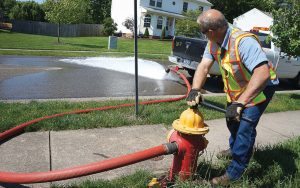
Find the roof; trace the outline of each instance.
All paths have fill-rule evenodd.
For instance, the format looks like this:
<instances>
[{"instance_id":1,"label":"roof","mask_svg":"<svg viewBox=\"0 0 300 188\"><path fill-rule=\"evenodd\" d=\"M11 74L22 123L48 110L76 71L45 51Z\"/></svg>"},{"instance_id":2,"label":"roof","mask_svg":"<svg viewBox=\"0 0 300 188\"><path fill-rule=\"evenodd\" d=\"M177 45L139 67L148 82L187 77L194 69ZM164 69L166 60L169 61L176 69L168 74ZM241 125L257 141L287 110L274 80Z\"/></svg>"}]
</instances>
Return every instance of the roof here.
<instances>
[{"instance_id":1,"label":"roof","mask_svg":"<svg viewBox=\"0 0 300 188\"><path fill-rule=\"evenodd\" d=\"M206 0L194 0L198 2L199 2L212 6L213 4Z\"/></svg>"},{"instance_id":2,"label":"roof","mask_svg":"<svg viewBox=\"0 0 300 188\"><path fill-rule=\"evenodd\" d=\"M161 15L170 16L177 18L184 18L186 17L182 15L177 13L166 11L164 11L152 8L147 7L143 7L143 9L147 10L144 12L155 13L156 13Z\"/></svg>"},{"instance_id":3,"label":"roof","mask_svg":"<svg viewBox=\"0 0 300 188\"><path fill-rule=\"evenodd\" d=\"M235 18L234 19L234 20L239 19L239 18L244 16L246 14L250 12L257 11L261 12L262 13L271 18L273 18L271 14L267 12L262 11L256 8L254 8L250 10L239 16Z\"/></svg>"},{"instance_id":4,"label":"roof","mask_svg":"<svg viewBox=\"0 0 300 188\"><path fill-rule=\"evenodd\" d=\"M262 11L262 12L271 18L273 18L272 14L269 12Z\"/></svg>"}]
</instances>

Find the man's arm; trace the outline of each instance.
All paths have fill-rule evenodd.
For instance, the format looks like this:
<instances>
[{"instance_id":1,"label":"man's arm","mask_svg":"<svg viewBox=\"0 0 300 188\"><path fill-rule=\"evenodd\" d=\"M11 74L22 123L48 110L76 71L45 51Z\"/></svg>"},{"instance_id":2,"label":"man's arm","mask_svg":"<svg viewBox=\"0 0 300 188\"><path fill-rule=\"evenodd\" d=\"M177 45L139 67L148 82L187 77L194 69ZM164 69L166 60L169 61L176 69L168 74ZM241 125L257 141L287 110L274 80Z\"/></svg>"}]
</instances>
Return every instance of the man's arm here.
<instances>
[{"instance_id":1,"label":"man's arm","mask_svg":"<svg viewBox=\"0 0 300 188\"><path fill-rule=\"evenodd\" d=\"M241 59L243 63L246 67L252 74L252 75L246 89L239 98L237 102L239 102L243 104L244 105L248 103L258 95L265 87L270 77L268 62L268 60L260 45L257 40L252 37L246 37L241 40L241 41L238 48Z\"/></svg>"},{"instance_id":2,"label":"man's arm","mask_svg":"<svg viewBox=\"0 0 300 188\"><path fill-rule=\"evenodd\" d=\"M196 71L194 75L192 87L193 89L197 89L200 90L203 86L206 80L207 76L208 73L210 69L213 64L214 61L211 59L203 57L200 63L197 67Z\"/></svg>"},{"instance_id":3,"label":"man's arm","mask_svg":"<svg viewBox=\"0 0 300 188\"><path fill-rule=\"evenodd\" d=\"M245 105L253 99L262 91L263 91L270 77L269 68L267 64L265 63L261 64L254 68L253 73L249 82L246 88L246 89L239 98L237 102L241 103L244 105Z\"/></svg>"}]
</instances>

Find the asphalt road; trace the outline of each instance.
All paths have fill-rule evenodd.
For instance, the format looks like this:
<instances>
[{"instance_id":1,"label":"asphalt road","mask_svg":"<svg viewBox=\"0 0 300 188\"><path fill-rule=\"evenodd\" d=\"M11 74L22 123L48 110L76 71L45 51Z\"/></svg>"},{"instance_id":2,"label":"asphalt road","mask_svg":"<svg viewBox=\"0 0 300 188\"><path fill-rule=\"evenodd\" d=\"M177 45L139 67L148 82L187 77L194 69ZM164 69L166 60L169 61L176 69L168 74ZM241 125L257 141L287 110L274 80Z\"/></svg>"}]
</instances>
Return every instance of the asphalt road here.
<instances>
[{"instance_id":1,"label":"asphalt road","mask_svg":"<svg viewBox=\"0 0 300 188\"><path fill-rule=\"evenodd\" d=\"M117 71L94 67L68 63L60 61L63 58L55 57L39 57L17 56L0 56L0 100L29 99L45 99L68 98L110 97L126 97L135 96L135 82L134 75ZM176 74L169 75L172 79L157 80L139 76L139 96L145 96L172 95L182 95L186 93L186 88L182 81L176 81ZM222 82L218 79L212 78L208 78L204 88L205 93L223 93L223 87ZM286 80L281 80L280 84L277 90L293 90L298 89Z\"/></svg>"},{"instance_id":2,"label":"asphalt road","mask_svg":"<svg viewBox=\"0 0 300 188\"><path fill-rule=\"evenodd\" d=\"M16 56L0 56L0 100L13 99L43 99L68 98L103 97L114 97L135 96L135 80L134 75L100 68L67 63L58 61L63 58L51 57L38 57ZM186 88L182 83L172 80L157 80L144 77L139 77L139 95L144 96L169 95L180 95L186 93Z\"/></svg>"}]
</instances>

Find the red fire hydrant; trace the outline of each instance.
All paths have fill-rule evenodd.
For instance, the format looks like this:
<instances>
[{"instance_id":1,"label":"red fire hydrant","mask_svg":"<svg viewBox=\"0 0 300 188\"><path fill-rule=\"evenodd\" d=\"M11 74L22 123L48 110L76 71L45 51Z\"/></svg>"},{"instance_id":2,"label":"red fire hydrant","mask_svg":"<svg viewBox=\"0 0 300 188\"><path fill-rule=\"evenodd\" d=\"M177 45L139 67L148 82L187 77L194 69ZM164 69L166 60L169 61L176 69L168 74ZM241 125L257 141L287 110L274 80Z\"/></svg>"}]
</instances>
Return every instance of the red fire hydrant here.
<instances>
[{"instance_id":1,"label":"red fire hydrant","mask_svg":"<svg viewBox=\"0 0 300 188\"><path fill-rule=\"evenodd\" d=\"M179 119L175 120L172 125L174 129L169 133L168 138L168 142L174 142L177 144L178 150L174 155L173 163L170 169L168 177L164 178L159 184L161 186L151 186L154 187L167 187L173 183L177 177L181 180L185 180L190 178L194 175L197 165L197 161L199 156L199 152L204 150L207 146L208 142L204 136L209 131L208 126L204 123L203 116L199 111L198 108L189 108L182 113Z\"/></svg>"}]
</instances>

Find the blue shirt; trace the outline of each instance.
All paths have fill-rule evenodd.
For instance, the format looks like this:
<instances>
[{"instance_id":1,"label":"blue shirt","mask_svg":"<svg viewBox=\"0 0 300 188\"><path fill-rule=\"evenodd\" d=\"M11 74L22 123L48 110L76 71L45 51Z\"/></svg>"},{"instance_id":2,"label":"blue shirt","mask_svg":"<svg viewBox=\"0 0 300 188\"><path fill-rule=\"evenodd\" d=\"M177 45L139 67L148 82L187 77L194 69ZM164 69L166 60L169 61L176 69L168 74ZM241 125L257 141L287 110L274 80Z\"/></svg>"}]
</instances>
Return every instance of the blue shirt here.
<instances>
[{"instance_id":1,"label":"blue shirt","mask_svg":"<svg viewBox=\"0 0 300 188\"><path fill-rule=\"evenodd\" d=\"M268 61L266 54L263 51L260 45L257 41L257 40L252 37L246 37L242 38L239 44L238 49L241 60L241 61L250 72L252 74L253 71L256 66L265 61ZM227 51L228 49L229 39L232 28L228 27L227 31L222 44L221 47ZM210 55L208 44L207 45L204 52L203 57L213 60L215 60L211 53ZM278 79L274 80L270 80L267 85L276 85L279 83Z\"/></svg>"}]
</instances>

